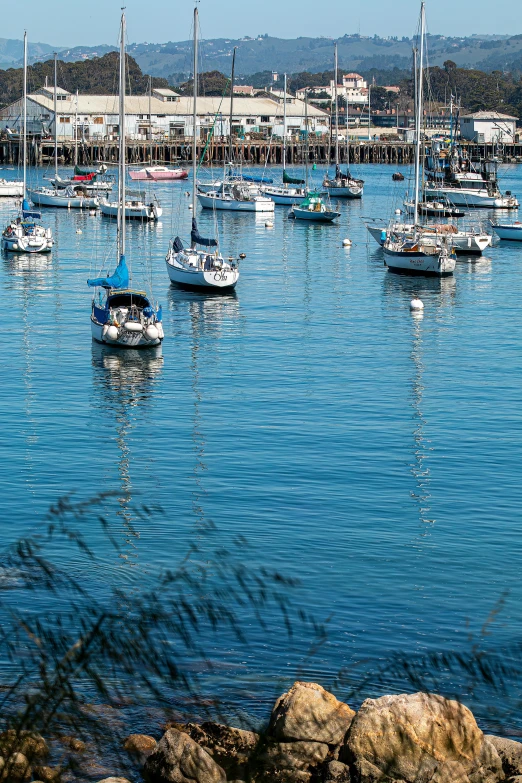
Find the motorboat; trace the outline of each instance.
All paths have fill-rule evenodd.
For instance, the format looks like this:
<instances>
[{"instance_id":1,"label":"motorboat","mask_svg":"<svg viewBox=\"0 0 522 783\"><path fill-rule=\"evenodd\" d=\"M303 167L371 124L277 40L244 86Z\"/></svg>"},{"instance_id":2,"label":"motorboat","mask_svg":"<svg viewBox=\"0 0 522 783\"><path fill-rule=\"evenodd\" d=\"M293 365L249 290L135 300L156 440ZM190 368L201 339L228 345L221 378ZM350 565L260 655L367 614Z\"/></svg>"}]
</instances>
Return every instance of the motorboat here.
<instances>
[{"instance_id":1,"label":"motorboat","mask_svg":"<svg viewBox=\"0 0 522 783\"><path fill-rule=\"evenodd\" d=\"M10 181L3 178L0 181L0 197L22 197L24 194L24 186L23 181Z\"/></svg>"},{"instance_id":2,"label":"motorboat","mask_svg":"<svg viewBox=\"0 0 522 783\"><path fill-rule=\"evenodd\" d=\"M162 166L151 166L136 170L129 170L129 176L132 180L162 182L177 181L187 179L188 175L187 171L181 168L172 169Z\"/></svg>"},{"instance_id":3,"label":"motorboat","mask_svg":"<svg viewBox=\"0 0 522 783\"><path fill-rule=\"evenodd\" d=\"M125 156L126 141L125 126L125 37L126 28L125 14L122 12L121 23L119 82L120 126L121 130L119 146L119 200L117 206L118 227L117 248L118 265L112 275L103 275L87 280L87 285L95 289L91 310L91 337L98 342L121 348L147 348L159 345L164 337L161 306L157 306L146 292L129 287L130 272L126 259L126 222L123 218L126 201L125 172L126 165Z\"/></svg>"},{"instance_id":4,"label":"motorboat","mask_svg":"<svg viewBox=\"0 0 522 783\"><path fill-rule=\"evenodd\" d=\"M340 212L330 209L319 194L314 193L310 193L305 200L298 205L294 205L290 210L289 217L301 220L320 222L331 222L340 216Z\"/></svg>"},{"instance_id":5,"label":"motorboat","mask_svg":"<svg viewBox=\"0 0 522 783\"><path fill-rule=\"evenodd\" d=\"M197 194L197 198L202 207L208 209L249 212L273 212L275 205L273 200L262 194L258 187L253 187L250 183L240 182L225 183L217 190Z\"/></svg>"},{"instance_id":6,"label":"motorboat","mask_svg":"<svg viewBox=\"0 0 522 783\"><path fill-rule=\"evenodd\" d=\"M444 239L444 237L450 235L453 248L457 254L470 255L481 255L492 243L492 235L479 226L472 226L468 228L459 228L451 224L439 224L416 226L411 223L394 222L388 226L382 222L374 221L366 224L367 230L379 245L383 247L390 233L401 233L411 239L416 235L420 235L424 245L435 245Z\"/></svg>"},{"instance_id":7,"label":"motorboat","mask_svg":"<svg viewBox=\"0 0 522 783\"><path fill-rule=\"evenodd\" d=\"M153 221L158 221L163 212L158 200L154 195L148 204L140 193L133 196L129 193L129 197L125 199L124 216L127 219L137 219ZM119 201L110 201L105 197L100 197L99 204L101 214L107 217L117 217L120 206Z\"/></svg>"}]
</instances>

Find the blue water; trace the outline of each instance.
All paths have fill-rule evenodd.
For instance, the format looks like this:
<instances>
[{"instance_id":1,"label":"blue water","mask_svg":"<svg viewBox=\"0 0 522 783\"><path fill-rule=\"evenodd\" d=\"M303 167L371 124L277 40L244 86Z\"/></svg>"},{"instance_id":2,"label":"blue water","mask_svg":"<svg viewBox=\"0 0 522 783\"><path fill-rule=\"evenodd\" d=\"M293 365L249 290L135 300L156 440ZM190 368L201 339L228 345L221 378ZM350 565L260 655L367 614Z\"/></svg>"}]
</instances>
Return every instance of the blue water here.
<instances>
[{"instance_id":1,"label":"blue water","mask_svg":"<svg viewBox=\"0 0 522 783\"><path fill-rule=\"evenodd\" d=\"M367 186L363 201L342 204L339 225L321 226L288 221L284 207L276 207L274 229L266 229L263 215L217 215L224 254L246 252L236 294L212 298L171 288L163 260L172 231L188 238L191 218L185 184L156 186L165 213L158 226L129 225L128 240L135 286L149 273L154 294L163 305L165 341L159 354L113 353L90 342L88 276L113 264L115 227L109 220L73 211L45 210L44 221L53 227L57 245L48 259L2 258L1 265L4 317L2 362L3 504L0 534L4 544L39 525L51 503L68 492L85 499L101 491L117 493L103 504L123 547L118 555L107 543L94 522L83 530L101 558L96 566L71 547L57 546L54 556L101 594L117 583L131 589L163 567L175 567L195 539L206 556L217 541L228 546L238 533L249 541L244 560L253 568L267 566L300 580L290 599L329 623L327 642L308 658L309 631L298 624L290 641L276 612L262 631L247 607L239 617L248 635L248 644L232 643L225 633L209 639L210 655L221 668L208 681L209 694L225 694L253 714L264 715L275 693L298 676L330 684L342 667L356 673L385 661L393 654L468 649L502 596L506 602L483 643L497 647L517 637L522 619L521 528L522 247L507 242L477 259L459 259L455 277L436 280L395 276L385 270L381 251L366 232L361 216L389 216L400 193L387 166L360 167ZM486 726L497 697L468 694L467 699ZM502 187L522 193L522 174L515 166L503 171ZM158 503L165 510L143 521L132 508L137 503ZM426 304L423 318L411 316L408 303L415 294ZM400 675L388 676L386 691L410 688ZM506 725L514 730L522 724L504 700ZM201 234L212 231L213 215L199 214ZM0 202L1 225L12 215L13 202ZM384 690L370 681L359 697ZM342 248L343 237L352 239L352 248ZM204 533L213 522L216 535Z\"/></svg>"}]
</instances>

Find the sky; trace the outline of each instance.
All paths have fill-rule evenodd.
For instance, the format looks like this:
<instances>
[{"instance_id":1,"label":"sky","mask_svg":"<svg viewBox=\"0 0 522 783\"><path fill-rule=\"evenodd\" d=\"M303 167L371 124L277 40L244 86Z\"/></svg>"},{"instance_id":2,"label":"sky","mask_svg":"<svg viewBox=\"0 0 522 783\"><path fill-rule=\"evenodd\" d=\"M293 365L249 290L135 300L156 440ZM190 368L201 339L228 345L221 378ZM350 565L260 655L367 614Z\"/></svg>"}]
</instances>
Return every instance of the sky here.
<instances>
[{"instance_id":1,"label":"sky","mask_svg":"<svg viewBox=\"0 0 522 783\"><path fill-rule=\"evenodd\" d=\"M321 35L331 37L348 33L411 36L416 28L420 4L418 0L372 0L363 3L343 0L263 0L201 0L199 4L202 38L255 36L264 33L284 38ZM9 29L1 31L4 37L22 38L25 22L28 26L28 39L62 47L82 45L113 44L117 43L121 0L96 0L70 5L62 0L24 0L24 14L13 14L9 22ZM522 33L522 5L514 0L473 0L426 0L428 31L434 34L463 35L496 33L513 35ZM140 0L127 0L126 8L129 42L159 42L185 40L190 36L193 0L153 0L150 5Z\"/></svg>"}]
</instances>

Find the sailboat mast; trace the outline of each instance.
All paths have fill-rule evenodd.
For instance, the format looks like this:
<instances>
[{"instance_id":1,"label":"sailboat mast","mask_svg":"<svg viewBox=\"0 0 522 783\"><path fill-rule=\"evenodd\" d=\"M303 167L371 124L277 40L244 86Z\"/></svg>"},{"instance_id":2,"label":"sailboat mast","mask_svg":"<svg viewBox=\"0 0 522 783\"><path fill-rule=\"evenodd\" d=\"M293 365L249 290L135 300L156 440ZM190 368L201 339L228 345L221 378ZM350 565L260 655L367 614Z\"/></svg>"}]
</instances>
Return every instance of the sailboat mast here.
<instances>
[{"instance_id":1,"label":"sailboat mast","mask_svg":"<svg viewBox=\"0 0 522 783\"><path fill-rule=\"evenodd\" d=\"M74 158L75 166L77 166L78 160L78 88L76 91L75 120L74 135L75 136L74 151Z\"/></svg>"},{"instance_id":2,"label":"sailboat mast","mask_svg":"<svg viewBox=\"0 0 522 783\"><path fill-rule=\"evenodd\" d=\"M339 123L338 100L338 90L337 86L338 78L338 47L336 42L334 45L334 90L335 112L336 133L335 150L335 154L336 174L337 174L339 163Z\"/></svg>"},{"instance_id":3,"label":"sailboat mast","mask_svg":"<svg viewBox=\"0 0 522 783\"><path fill-rule=\"evenodd\" d=\"M193 81L193 144L192 167L193 171L192 194L192 215L195 219L196 211L196 190L197 168L197 103L198 81L198 10L196 6L194 9L194 41Z\"/></svg>"},{"instance_id":4,"label":"sailboat mast","mask_svg":"<svg viewBox=\"0 0 522 783\"><path fill-rule=\"evenodd\" d=\"M153 160L152 151L153 153L152 134L152 126L151 107L152 85L152 78L153 77L149 76L149 94L148 98L149 118L149 150L150 164L152 165Z\"/></svg>"},{"instance_id":5,"label":"sailboat mast","mask_svg":"<svg viewBox=\"0 0 522 783\"><path fill-rule=\"evenodd\" d=\"M416 125L416 141L415 164L415 192L414 215L414 224L416 225L418 220L420 195L419 191L420 181L420 163L421 141L421 135L423 108L423 74L424 52L425 24L425 3L421 2L421 7L420 32L420 45L419 64L417 98Z\"/></svg>"},{"instance_id":6,"label":"sailboat mast","mask_svg":"<svg viewBox=\"0 0 522 783\"><path fill-rule=\"evenodd\" d=\"M235 77L235 69L236 47L234 47L233 52L232 67L231 74L230 97L230 105L229 128L229 161L230 165L232 164L233 146L232 134L233 112L234 81Z\"/></svg>"},{"instance_id":7,"label":"sailboat mast","mask_svg":"<svg viewBox=\"0 0 522 783\"><path fill-rule=\"evenodd\" d=\"M119 153L120 159L119 178L120 182L119 193L120 198L119 223L119 250L120 256L125 255L126 226L125 213L126 189L125 177L126 175L126 163L125 158L126 154L125 109L125 46L126 24L125 14L123 13L121 19L120 65L119 80L120 81L119 88L120 95L119 104L119 120L120 126Z\"/></svg>"},{"instance_id":8,"label":"sailboat mast","mask_svg":"<svg viewBox=\"0 0 522 783\"><path fill-rule=\"evenodd\" d=\"M27 34L24 30L24 55L23 78L23 192L23 197L25 200L26 184L27 154Z\"/></svg>"},{"instance_id":9,"label":"sailboat mast","mask_svg":"<svg viewBox=\"0 0 522 783\"><path fill-rule=\"evenodd\" d=\"M55 51L54 56L54 115L55 119L54 128L54 152L55 174L55 182L58 175L58 132L57 134L58 127L57 104L57 54Z\"/></svg>"},{"instance_id":10,"label":"sailboat mast","mask_svg":"<svg viewBox=\"0 0 522 783\"><path fill-rule=\"evenodd\" d=\"M286 105L287 83L287 75L285 72L284 77L284 93L283 100L284 98L283 107L284 108L283 115L283 157L282 161L283 165L283 172L285 171L286 165L286 147L287 137L286 139L287 131L287 114Z\"/></svg>"},{"instance_id":11,"label":"sailboat mast","mask_svg":"<svg viewBox=\"0 0 522 783\"><path fill-rule=\"evenodd\" d=\"M308 192L308 174L309 154L308 131L308 91L306 88L305 93L305 183L306 189Z\"/></svg>"}]
</instances>

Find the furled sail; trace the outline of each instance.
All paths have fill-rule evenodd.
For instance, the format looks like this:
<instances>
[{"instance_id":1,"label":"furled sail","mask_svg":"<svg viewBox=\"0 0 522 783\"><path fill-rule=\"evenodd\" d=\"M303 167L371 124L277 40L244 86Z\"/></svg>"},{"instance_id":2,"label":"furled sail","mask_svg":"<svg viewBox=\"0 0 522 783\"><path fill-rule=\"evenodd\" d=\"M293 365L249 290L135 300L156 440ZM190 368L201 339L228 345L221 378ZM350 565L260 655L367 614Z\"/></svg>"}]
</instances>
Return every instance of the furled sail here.
<instances>
[{"instance_id":1,"label":"furled sail","mask_svg":"<svg viewBox=\"0 0 522 783\"><path fill-rule=\"evenodd\" d=\"M205 247L216 247L218 244L216 240L211 238L205 238L200 235L198 229L196 219L192 217L192 223L191 240L192 244L198 244Z\"/></svg>"},{"instance_id":2,"label":"furled sail","mask_svg":"<svg viewBox=\"0 0 522 783\"><path fill-rule=\"evenodd\" d=\"M111 276L88 279L87 282L88 286L93 287L100 286L109 289L123 289L128 287L129 283L129 272L126 263L125 256L121 255L119 263L114 272Z\"/></svg>"},{"instance_id":3,"label":"furled sail","mask_svg":"<svg viewBox=\"0 0 522 783\"><path fill-rule=\"evenodd\" d=\"M291 177L287 174L286 170L283 170L283 183L286 184L293 184L300 185L305 184L305 180Z\"/></svg>"}]
</instances>

